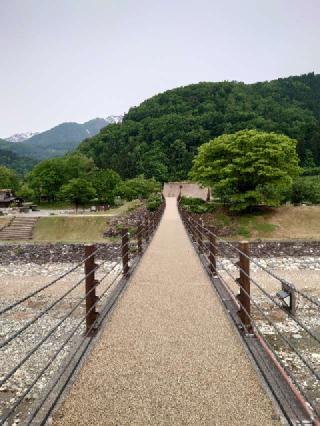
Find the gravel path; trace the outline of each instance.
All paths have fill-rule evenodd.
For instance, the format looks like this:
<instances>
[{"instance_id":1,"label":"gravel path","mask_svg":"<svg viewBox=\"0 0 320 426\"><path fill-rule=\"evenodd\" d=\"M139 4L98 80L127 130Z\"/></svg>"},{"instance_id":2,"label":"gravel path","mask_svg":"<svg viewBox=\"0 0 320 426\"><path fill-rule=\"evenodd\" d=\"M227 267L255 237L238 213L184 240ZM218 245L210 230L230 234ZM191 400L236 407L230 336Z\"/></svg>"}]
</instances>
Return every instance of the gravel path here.
<instances>
[{"instance_id":1,"label":"gravel path","mask_svg":"<svg viewBox=\"0 0 320 426\"><path fill-rule=\"evenodd\" d=\"M143 259L132 278L128 289L119 302L110 320L54 419L54 425L228 425L274 425L280 423L269 399L263 389L256 374L208 279L189 241L177 212L176 200L168 198L166 212L159 228Z\"/></svg>"}]
</instances>

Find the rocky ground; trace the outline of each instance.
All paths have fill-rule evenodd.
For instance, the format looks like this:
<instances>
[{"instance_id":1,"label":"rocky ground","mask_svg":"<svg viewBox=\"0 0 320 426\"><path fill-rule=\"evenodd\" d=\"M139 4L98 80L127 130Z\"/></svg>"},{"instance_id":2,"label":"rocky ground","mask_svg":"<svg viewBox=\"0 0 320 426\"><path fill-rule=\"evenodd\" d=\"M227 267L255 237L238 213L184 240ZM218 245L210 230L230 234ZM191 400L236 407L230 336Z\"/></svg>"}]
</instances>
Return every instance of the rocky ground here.
<instances>
[{"instance_id":1,"label":"rocky ground","mask_svg":"<svg viewBox=\"0 0 320 426\"><path fill-rule=\"evenodd\" d=\"M75 335L62 350L43 376L34 386L17 412L17 416L8 424L17 424L22 421L32 406L52 379L74 346L78 344L84 333L84 324L78 326L84 314L84 301L70 316L46 341L11 379L0 388L1 415L21 397L40 371L76 328ZM7 263L0 263L0 310L66 272L77 264L73 262L54 262L44 263L27 261L11 261ZM82 283L74 290L12 343L1 349L1 368L0 377L4 377L50 330L79 302L84 293L84 283ZM83 277L82 266L59 282L0 317L0 336L3 341L26 324L35 316L48 307ZM256 258L258 262L294 284L300 289L316 297L320 297L320 257L314 256L288 257L278 257ZM254 299L260 309L271 318L278 328L294 345L298 347L319 372L320 366L319 346L298 327L280 309L272 307L272 303L253 285L252 291ZM256 307L253 314L259 328L275 349L277 354L291 370L295 372L306 393L319 403L320 390L317 381L313 379L301 362ZM319 336L320 328L319 311L308 302L298 297L298 317ZM252 275L261 285L265 289L273 295L280 289L280 284L252 263ZM229 275L224 270L236 277L237 269L233 264L237 259L227 259L219 258L217 267L236 292L237 290ZM97 279L101 278L114 267L119 257L115 255L115 259L105 262L97 273ZM101 285L98 289L98 294L107 288ZM114 275L119 271L120 265L113 270ZM109 282L106 278L105 285Z\"/></svg>"},{"instance_id":2,"label":"rocky ground","mask_svg":"<svg viewBox=\"0 0 320 426\"><path fill-rule=\"evenodd\" d=\"M4 384L0 388L0 416L4 415L10 407L22 397L24 393L34 380L39 372L46 367L48 362L66 342L66 344L46 370L40 380L36 382L17 411L15 416L8 424L17 424L24 421L34 402L40 397L50 381L55 377L61 365L74 347L78 345L83 339L86 324L83 320L85 313L85 301L81 299L85 293L83 281L76 288L32 325L17 338L0 350L1 364L0 381L11 370L44 338L50 330L54 329L77 304L80 304L71 314L34 353L24 365ZM32 263L12 263L6 266L0 265L0 272L1 285L0 290L0 311L21 298L65 273L76 265L75 263L54 263L43 265ZM0 337L3 342L40 313L48 308L67 291L83 278L82 266L62 280L6 313L0 316ZM121 265L116 262L109 261L102 264L96 275L97 280L101 279L111 270L109 275L102 281L97 290L98 297L104 292L121 271ZM113 284L103 297L107 297L114 285ZM68 341L66 340L73 332L74 336ZM102 304L106 300L101 300L98 306Z\"/></svg>"},{"instance_id":3,"label":"rocky ground","mask_svg":"<svg viewBox=\"0 0 320 426\"><path fill-rule=\"evenodd\" d=\"M252 315L256 327L265 338L287 370L292 373L308 400L312 400L320 412L320 387L319 383L320 359L320 344L287 314L286 310L277 307L257 286L251 283L251 293L254 301L252 305ZM259 263L292 284L300 291L320 301L320 257L309 257L295 257L254 259ZM295 317L320 340L320 323L319 308L301 295L297 294L296 313ZM267 274L256 265L252 264L251 275L254 280L279 303L282 303L275 295L281 288L281 283ZM230 275L236 278L239 274L235 265L236 260L219 259L218 267L223 277L235 293L239 292L238 288ZM318 376L318 379L303 362L301 358L305 359ZM300 357L295 353L294 347L300 352Z\"/></svg>"}]
</instances>

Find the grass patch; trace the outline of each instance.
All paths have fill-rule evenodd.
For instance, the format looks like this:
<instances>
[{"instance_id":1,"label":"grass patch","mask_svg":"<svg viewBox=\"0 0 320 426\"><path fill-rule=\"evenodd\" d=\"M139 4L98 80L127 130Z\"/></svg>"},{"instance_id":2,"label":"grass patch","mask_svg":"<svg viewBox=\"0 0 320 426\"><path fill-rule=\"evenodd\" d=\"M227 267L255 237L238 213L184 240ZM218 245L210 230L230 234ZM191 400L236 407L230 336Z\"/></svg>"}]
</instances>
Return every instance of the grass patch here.
<instances>
[{"instance_id":1,"label":"grass patch","mask_svg":"<svg viewBox=\"0 0 320 426\"><path fill-rule=\"evenodd\" d=\"M249 229L247 228L249 227L244 226L240 226L238 230L238 234L243 237L246 238L250 238L251 234Z\"/></svg>"},{"instance_id":2,"label":"grass patch","mask_svg":"<svg viewBox=\"0 0 320 426\"><path fill-rule=\"evenodd\" d=\"M52 217L44 217L39 219L35 227L33 240L36 242L95 242L109 241L102 236L107 227L107 221L105 217L98 216L88 217L60 217L54 216Z\"/></svg>"},{"instance_id":3,"label":"grass patch","mask_svg":"<svg viewBox=\"0 0 320 426\"><path fill-rule=\"evenodd\" d=\"M265 222L259 222L261 223L254 222L253 224L253 228L257 231L261 233L270 233L276 230L277 227L274 224Z\"/></svg>"},{"instance_id":4,"label":"grass patch","mask_svg":"<svg viewBox=\"0 0 320 426\"><path fill-rule=\"evenodd\" d=\"M228 216L228 215L221 211L218 211L214 214L215 220L218 226L220 225L223 226L227 226L231 225L232 221L231 217Z\"/></svg>"}]
</instances>

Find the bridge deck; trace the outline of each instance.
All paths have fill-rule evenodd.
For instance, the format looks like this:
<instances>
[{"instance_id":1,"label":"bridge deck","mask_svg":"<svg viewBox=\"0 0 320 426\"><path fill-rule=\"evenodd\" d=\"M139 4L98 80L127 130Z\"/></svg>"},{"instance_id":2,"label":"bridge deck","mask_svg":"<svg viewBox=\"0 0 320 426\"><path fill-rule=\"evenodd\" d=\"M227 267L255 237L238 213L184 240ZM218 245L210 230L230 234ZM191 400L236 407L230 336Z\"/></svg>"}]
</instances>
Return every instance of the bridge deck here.
<instances>
[{"instance_id":1,"label":"bridge deck","mask_svg":"<svg viewBox=\"0 0 320 426\"><path fill-rule=\"evenodd\" d=\"M270 400L260 384L259 379L246 354L233 327L230 323L188 238L178 214L175 198L168 198L166 211L156 234L111 317L55 418L54 425L147 425L187 425L272 425L279 424Z\"/></svg>"}]
</instances>

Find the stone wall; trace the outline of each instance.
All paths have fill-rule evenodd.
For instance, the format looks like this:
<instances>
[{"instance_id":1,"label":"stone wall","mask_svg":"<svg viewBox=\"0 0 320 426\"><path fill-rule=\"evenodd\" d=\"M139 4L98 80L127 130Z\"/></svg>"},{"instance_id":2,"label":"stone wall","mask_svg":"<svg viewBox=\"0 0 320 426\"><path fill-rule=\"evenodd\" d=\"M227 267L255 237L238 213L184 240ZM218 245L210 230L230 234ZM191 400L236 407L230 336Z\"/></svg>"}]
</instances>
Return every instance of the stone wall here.
<instances>
[{"instance_id":1,"label":"stone wall","mask_svg":"<svg viewBox=\"0 0 320 426\"><path fill-rule=\"evenodd\" d=\"M6 264L12 262L21 262L43 264L43 263L68 262L74 262L81 261L84 257L84 248L85 244L57 244L0 244L0 264ZM101 249L97 255L97 258L105 260L114 260L119 258L121 251L119 243L112 243L110 244L96 244L95 246Z\"/></svg>"},{"instance_id":2,"label":"stone wall","mask_svg":"<svg viewBox=\"0 0 320 426\"><path fill-rule=\"evenodd\" d=\"M320 256L320 241L261 241L250 242L250 255L253 257L259 257L263 258L274 257L285 257ZM228 257L236 255L236 251L230 247L230 245L220 242L218 245L220 249L220 253L224 253Z\"/></svg>"},{"instance_id":3,"label":"stone wall","mask_svg":"<svg viewBox=\"0 0 320 426\"><path fill-rule=\"evenodd\" d=\"M74 262L81 261L84 257L84 244L60 244L0 244L0 264L6 264L14 262L39 263L37 264L52 263ZM250 243L250 252L253 257L269 258L280 257L299 257L306 256L315 257L320 256L320 241L266 241L262 242L254 242ZM108 243L103 244L96 244L96 248L101 248L96 258L106 260L115 260L120 258L121 250L120 243ZM228 257L237 257L237 252L225 243L219 242L219 255L223 254Z\"/></svg>"}]
</instances>

